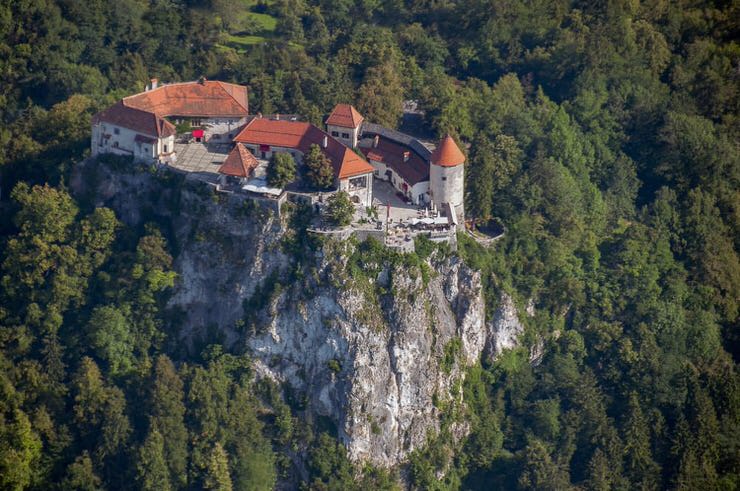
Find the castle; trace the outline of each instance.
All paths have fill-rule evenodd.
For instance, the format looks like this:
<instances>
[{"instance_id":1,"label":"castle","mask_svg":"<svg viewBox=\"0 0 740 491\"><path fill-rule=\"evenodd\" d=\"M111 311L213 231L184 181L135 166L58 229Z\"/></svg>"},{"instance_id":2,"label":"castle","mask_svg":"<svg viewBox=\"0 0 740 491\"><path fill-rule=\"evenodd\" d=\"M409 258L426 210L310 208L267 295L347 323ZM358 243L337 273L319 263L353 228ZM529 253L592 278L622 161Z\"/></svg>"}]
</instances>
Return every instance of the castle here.
<instances>
[{"instance_id":1,"label":"castle","mask_svg":"<svg viewBox=\"0 0 740 491\"><path fill-rule=\"evenodd\" d=\"M373 179L386 181L407 201L421 207L428 206L438 210L458 227L464 221L464 155L451 136L447 135L434 147L406 134L365 121L362 115L350 104L337 104L325 121L325 130L309 123L279 116L267 117L248 114L247 87L218 81L202 80L191 82L161 85L154 78L144 92L125 98L95 115L92 120L91 150L93 156L106 153L129 156L136 161L166 164L177 161L175 146L177 133L188 133L188 141L234 144L218 171L223 179L239 182L249 192L278 195L283 191L266 188L264 169L275 152L288 152L301 166L303 156L312 145L318 145L331 163L334 172L335 189L347 192L356 204L366 206L373 205Z\"/></svg>"}]
</instances>

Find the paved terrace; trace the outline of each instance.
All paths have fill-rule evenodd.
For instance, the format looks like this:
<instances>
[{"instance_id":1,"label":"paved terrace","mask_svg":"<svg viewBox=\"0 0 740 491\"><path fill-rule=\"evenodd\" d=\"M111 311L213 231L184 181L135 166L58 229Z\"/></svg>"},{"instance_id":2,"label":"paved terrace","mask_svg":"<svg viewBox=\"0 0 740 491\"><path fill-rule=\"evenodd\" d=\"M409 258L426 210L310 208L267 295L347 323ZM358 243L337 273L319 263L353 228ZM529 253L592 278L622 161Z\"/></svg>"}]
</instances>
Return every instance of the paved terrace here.
<instances>
[{"instance_id":1,"label":"paved terrace","mask_svg":"<svg viewBox=\"0 0 740 491\"><path fill-rule=\"evenodd\" d=\"M180 143L175 143L176 161L170 164L172 168L192 174L205 181L215 183L218 178L218 170L220 166L226 158L231 148L231 144L227 143L199 143L195 142L186 144Z\"/></svg>"}]
</instances>

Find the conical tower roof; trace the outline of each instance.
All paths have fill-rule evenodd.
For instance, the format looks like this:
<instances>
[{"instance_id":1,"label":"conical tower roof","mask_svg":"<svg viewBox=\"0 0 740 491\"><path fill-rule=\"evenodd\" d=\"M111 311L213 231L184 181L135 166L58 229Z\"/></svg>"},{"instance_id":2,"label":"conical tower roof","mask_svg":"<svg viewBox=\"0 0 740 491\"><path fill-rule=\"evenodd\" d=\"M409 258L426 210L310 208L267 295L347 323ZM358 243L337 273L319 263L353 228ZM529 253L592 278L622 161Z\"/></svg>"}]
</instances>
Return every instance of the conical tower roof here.
<instances>
[{"instance_id":1,"label":"conical tower roof","mask_svg":"<svg viewBox=\"0 0 740 491\"><path fill-rule=\"evenodd\" d=\"M431 156L431 164L438 165L444 167L451 167L461 165L465 162L465 156L452 138L448 133L440 142L434 151Z\"/></svg>"},{"instance_id":2,"label":"conical tower roof","mask_svg":"<svg viewBox=\"0 0 740 491\"><path fill-rule=\"evenodd\" d=\"M325 123L328 125L333 125L353 129L358 127L364 120L363 116L351 105L347 104L337 104L332 111Z\"/></svg>"},{"instance_id":3,"label":"conical tower roof","mask_svg":"<svg viewBox=\"0 0 740 491\"><path fill-rule=\"evenodd\" d=\"M246 178L250 176L254 168L258 166L258 163L256 159L242 143L236 143L236 144L227 157L219 169L219 173L232 176Z\"/></svg>"}]
</instances>

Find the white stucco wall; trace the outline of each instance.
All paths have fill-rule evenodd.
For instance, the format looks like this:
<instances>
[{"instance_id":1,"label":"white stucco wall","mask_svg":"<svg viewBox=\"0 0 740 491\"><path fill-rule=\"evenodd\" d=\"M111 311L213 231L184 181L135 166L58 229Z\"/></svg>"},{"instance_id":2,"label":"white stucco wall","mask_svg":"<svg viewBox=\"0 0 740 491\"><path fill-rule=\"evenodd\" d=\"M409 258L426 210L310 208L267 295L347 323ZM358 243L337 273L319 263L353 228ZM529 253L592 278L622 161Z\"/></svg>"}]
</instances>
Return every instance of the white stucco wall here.
<instances>
[{"instance_id":1,"label":"white stucco wall","mask_svg":"<svg viewBox=\"0 0 740 491\"><path fill-rule=\"evenodd\" d=\"M158 155L167 155L174 152L175 136L174 135L164 138L160 138L157 145L157 149Z\"/></svg>"},{"instance_id":2,"label":"white stucco wall","mask_svg":"<svg viewBox=\"0 0 740 491\"><path fill-rule=\"evenodd\" d=\"M175 139L174 135L164 138L158 138L106 122L92 125L91 140L91 152L93 156L105 153L109 153L133 157L136 161L151 162L156 161L160 155L165 155L174 152L174 145ZM140 134L156 140L154 143L142 142L135 142L136 136ZM107 134L111 137L103 138Z\"/></svg>"},{"instance_id":3,"label":"white stucco wall","mask_svg":"<svg viewBox=\"0 0 740 491\"><path fill-rule=\"evenodd\" d=\"M356 148L358 143L360 127L354 128L354 129L336 126L334 125L327 125L327 132L336 139L343 143L351 148ZM345 138L341 135L344 133L349 134L349 138ZM335 137L334 132L338 133Z\"/></svg>"},{"instance_id":4,"label":"white stucco wall","mask_svg":"<svg viewBox=\"0 0 740 491\"><path fill-rule=\"evenodd\" d=\"M413 203L417 205L429 204L429 181L423 181L416 184L410 188L411 198Z\"/></svg>"},{"instance_id":5,"label":"white stucco wall","mask_svg":"<svg viewBox=\"0 0 740 491\"><path fill-rule=\"evenodd\" d=\"M464 190L464 165L459 165L452 167L444 167L437 165L430 165L430 177L431 197L437 207L441 208L443 203L450 203L456 207L463 204Z\"/></svg>"},{"instance_id":6,"label":"white stucco wall","mask_svg":"<svg viewBox=\"0 0 740 491\"><path fill-rule=\"evenodd\" d=\"M359 176L353 176L353 177L340 180L339 187L339 191L346 191L351 197L355 195L363 206L371 206L372 202L372 192L373 174L369 173ZM359 177L365 176L366 187L362 188L357 188L353 190L350 190L350 180Z\"/></svg>"},{"instance_id":7,"label":"white stucco wall","mask_svg":"<svg viewBox=\"0 0 740 491\"><path fill-rule=\"evenodd\" d=\"M158 143L135 142L136 136L141 133L122 127L108 123L99 123L92 126L91 146L92 154L96 155L104 153L111 153L121 155L130 156L139 161L151 161L155 160L158 150ZM106 134L111 136L108 138L103 138Z\"/></svg>"}]
</instances>

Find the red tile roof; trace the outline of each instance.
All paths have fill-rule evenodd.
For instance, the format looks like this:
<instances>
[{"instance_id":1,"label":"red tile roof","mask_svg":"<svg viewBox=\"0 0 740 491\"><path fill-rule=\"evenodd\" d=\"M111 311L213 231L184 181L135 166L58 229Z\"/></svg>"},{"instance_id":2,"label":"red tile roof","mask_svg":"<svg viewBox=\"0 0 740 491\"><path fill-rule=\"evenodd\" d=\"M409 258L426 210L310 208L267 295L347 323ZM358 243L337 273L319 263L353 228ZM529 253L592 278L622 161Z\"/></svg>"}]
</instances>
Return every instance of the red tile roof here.
<instances>
[{"instance_id":1,"label":"red tile roof","mask_svg":"<svg viewBox=\"0 0 740 491\"><path fill-rule=\"evenodd\" d=\"M135 142L145 143L152 144L157 144L157 139L153 138L139 134L137 134L134 139Z\"/></svg>"},{"instance_id":2,"label":"red tile roof","mask_svg":"<svg viewBox=\"0 0 740 491\"><path fill-rule=\"evenodd\" d=\"M352 106L348 104L337 104L332 111L325 123L328 125L333 125L348 128L357 128L364 120L363 116Z\"/></svg>"},{"instance_id":3,"label":"red tile roof","mask_svg":"<svg viewBox=\"0 0 740 491\"><path fill-rule=\"evenodd\" d=\"M163 118L153 113L124 105L122 100L112 106L98 113L93 116L93 123L107 122L114 125L130 129L146 135L158 138L174 135L176 131L174 126Z\"/></svg>"},{"instance_id":4,"label":"red tile roof","mask_svg":"<svg viewBox=\"0 0 740 491\"><path fill-rule=\"evenodd\" d=\"M259 165L256 159L249 150L240 143L236 143L236 144L227 157L219 169L219 173L232 176L241 177L249 177L254 169Z\"/></svg>"},{"instance_id":5,"label":"red tile roof","mask_svg":"<svg viewBox=\"0 0 740 491\"><path fill-rule=\"evenodd\" d=\"M378 143L376 147L360 148L368 159L383 163L392 169L405 180L408 184L412 186L420 182L429 181L429 164L415 152L404 146L380 136L378 136ZM408 153L409 157L408 160L404 162L404 153Z\"/></svg>"},{"instance_id":6,"label":"red tile roof","mask_svg":"<svg viewBox=\"0 0 740 491\"><path fill-rule=\"evenodd\" d=\"M431 156L431 163L445 167L451 167L463 164L466 158L453 139L448 133L441 141Z\"/></svg>"},{"instance_id":7,"label":"red tile roof","mask_svg":"<svg viewBox=\"0 0 740 491\"><path fill-rule=\"evenodd\" d=\"M127 97L123 99L124 105L146 111L155 113L163 117L174 116L197 117L211 117L215 116L230 117L245 117L248 113L248 106L247 87L218 81L198 81L165 85L142 93Z\"/></svg>"},{"instance_id":8,"label":"red tile roof","mask_svg":"<svg viewBox=\"0 0 740 491\"><path fill-rule=\"evenodd\" d=\"M237 142L261 145L266 145L296 149L305 154L309 151L311 144L318 144L333 164L335 177L341 179L373 172L372 166L356 153L320 129L308 123L302 122L274 120L262 118L255 118L247 124L244 128L233 140ZM323 143L325 139L328 146L324 148Z\"/></svg>"}]
</instances>

